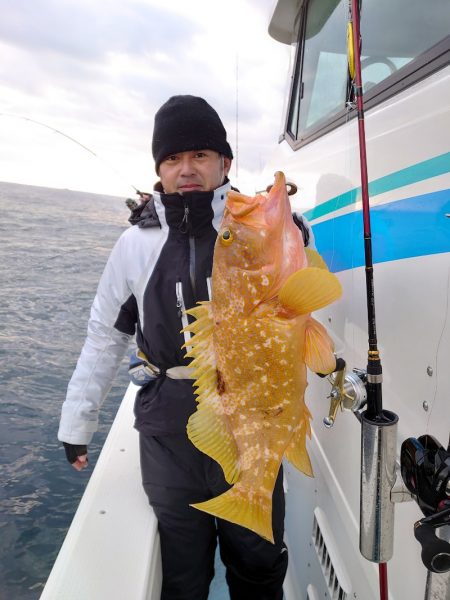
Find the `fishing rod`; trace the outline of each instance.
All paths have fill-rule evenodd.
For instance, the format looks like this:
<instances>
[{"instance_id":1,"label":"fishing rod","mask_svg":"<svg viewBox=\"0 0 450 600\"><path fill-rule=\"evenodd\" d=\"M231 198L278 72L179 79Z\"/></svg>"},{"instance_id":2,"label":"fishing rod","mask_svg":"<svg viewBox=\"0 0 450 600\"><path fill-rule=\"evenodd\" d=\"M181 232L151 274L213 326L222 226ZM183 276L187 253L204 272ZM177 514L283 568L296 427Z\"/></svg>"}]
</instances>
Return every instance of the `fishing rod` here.
<instances>
[{"instance_id":1,"label":"fishing rod","mask_svg":"<svg viewBox=\"0 0 450 600\"><path fill-rule=\"evenodd\" d=\"M102 162L120 178L124 181L127 181L120 172L110 164L106 161L100 157L91 149L73 137L62 131L52 126L45 123L29 117L1 112L0 111L0 116L14 118L30 122L48 129L53 132L58 134L62 136L76 144L88 152L96 158ZM140 197L142 194L135 186L127 182L127 186L128 185L133 188Z\"/></svg>"},{"instance_id":2,"label":"fishing rod","mask_svg":"<svg viewBox=\"0 0 450 600\"><path fill-rule=\"evenodd\" d=\"M360 0L349 0L349 18L347 38L349 70L357 112L361 181L367 305L368 329L368 353L366 386L367 396L366 409L361 415L360 547L360 551L366 559L379 564L379 576L380 600L388 600L387 562L393 555L394 506L391 500L391 491L395 481L396 465L396 443L398 416L394 413L383 409L382 398L382 364L377 340L371 227L364 111L364 99L361 68Z\"/></svg>"},{"instance_id":3,"label":"fishing rod","mask_svg":"<svg viewBox=\"0 0 450 600\"><path fill-rule=\"evenodd\" d=\"M376 420L383 419L382 412L382 370L381 359L378 347L376 324L375 299L370 211L370 204L369 199L366 142L363 93L360 54L361 56L359 0L351 0L351 19L352 41L353 47L349 54L353 59L354 63L350 70L353 75L353 88L356 102L358 126L362 201L364 236L365 265L369 346L368 355L368 379L367 416Z\"/></svg>"}]
</instances>

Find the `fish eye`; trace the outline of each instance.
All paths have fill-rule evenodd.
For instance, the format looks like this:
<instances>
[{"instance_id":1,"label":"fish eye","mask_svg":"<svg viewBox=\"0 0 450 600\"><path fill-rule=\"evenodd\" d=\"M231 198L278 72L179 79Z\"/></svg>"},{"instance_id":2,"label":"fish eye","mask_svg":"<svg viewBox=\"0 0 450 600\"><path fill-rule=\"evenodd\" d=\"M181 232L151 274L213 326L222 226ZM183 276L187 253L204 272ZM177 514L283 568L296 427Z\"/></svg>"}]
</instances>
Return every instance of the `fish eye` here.
<instances>
[{"instance_id":1,"label":"fish eye","mask_svg":"<svg viewBox=\"0 0 450 600\"><path fill-rule=\"evenodd\" d=\"M234 238L233 234L231 230L227 228L222 231L220 235L220 241L222 245L226 246L231 244Z\"/></svg>"}]
</instances>

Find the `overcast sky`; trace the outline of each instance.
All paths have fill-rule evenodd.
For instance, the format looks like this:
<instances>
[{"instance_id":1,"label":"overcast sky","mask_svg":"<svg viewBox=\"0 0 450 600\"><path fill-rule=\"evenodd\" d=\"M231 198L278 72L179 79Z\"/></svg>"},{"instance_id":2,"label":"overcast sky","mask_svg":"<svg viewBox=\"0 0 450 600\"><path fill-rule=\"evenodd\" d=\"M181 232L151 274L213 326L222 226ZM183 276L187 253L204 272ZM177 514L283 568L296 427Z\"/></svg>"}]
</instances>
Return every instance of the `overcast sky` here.
<instances>
[{"instance_id":1,"label":"overcast sky","mask_svg":"<svg viewBox=\"0 0 450 600\"><path fill-rule=\"evenodd\" d=\"M154 0L0 0L0 180L121 195L133 195L133 186L145 190L151 189L156 179L150 150L154 113L171 95L188 93L202 96L215 107L224 122L232 148L237 156L231 174L233 181L245 188L261 185L258 176L279 137L289 65L289 48L271 39L266 30L276 0L170 0L165 2ZM24 119L29 119L57 129L81 143L97 155L98 159L75 143L43 126Z\"/></svg>"}]
</instances>

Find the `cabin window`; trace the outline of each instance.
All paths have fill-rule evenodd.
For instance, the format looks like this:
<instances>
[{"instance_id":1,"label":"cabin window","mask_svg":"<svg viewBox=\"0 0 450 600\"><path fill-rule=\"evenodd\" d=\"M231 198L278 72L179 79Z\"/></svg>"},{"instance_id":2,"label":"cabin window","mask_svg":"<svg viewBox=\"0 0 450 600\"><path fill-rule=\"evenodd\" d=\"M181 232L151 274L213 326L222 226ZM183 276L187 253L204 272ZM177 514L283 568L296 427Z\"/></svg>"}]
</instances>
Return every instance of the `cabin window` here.
<instances>
[{"instance_id":1,"label":"cabin window","mask_svg":"<svg viewBox=\"0 0 450 600\"><path fill-rule=\"evenodd\" d=\"M361 62L366 108L378 103L447 63L450 46L448 27L450 20L450 2L446 0L374 0L364 0L362 4L361 21L362 50ZM348 0L305 0L301 14L295 68L286 128L287 138L295 146L307 142L350 118L346 106L349 96L346 37L349 8Z\"/></svg>"},{"instance_id":2,"label":"cabin window","mask_svg":"<svg viewBox=\"0 0 450 600\"><path fill-rule=\"evenodd\" d=\"M323 20L324 2L320 0L310 0L304 13L302 31L303 43L302 52L297 54L297 67L288 130L291 135L296 139L306 130L339 112L345 104L347 76L347 56L345 30L342 36L342 24L345 23L346 1L341 0L336 7L336 2L328 2L328 18Z\"/></svg>"}]
</instances>

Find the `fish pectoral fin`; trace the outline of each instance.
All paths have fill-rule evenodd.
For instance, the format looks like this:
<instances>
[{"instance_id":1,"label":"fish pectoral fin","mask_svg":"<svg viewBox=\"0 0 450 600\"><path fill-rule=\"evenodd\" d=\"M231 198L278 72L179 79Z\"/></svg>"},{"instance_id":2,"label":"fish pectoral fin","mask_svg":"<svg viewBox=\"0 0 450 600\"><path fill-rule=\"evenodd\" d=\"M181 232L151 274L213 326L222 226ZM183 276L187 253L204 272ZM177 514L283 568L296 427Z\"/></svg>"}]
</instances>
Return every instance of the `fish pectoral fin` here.
<instances>
[{"instance_id":1,"label":"fish pectoral fin","mask_svg":"<svg viewBox=\"0 0 450 600\"><path fill-rule=\"evenodd\" d=\"M309 412L306 408L307 413L305 420L294 434L292 439L285 452L285 456L293 466L308 476L313 477L313 470L306 446L306 434L310 436L309 417Z\"/></svg>"},{"instance_id":2,"label":"fish pectoral fin","mask_svg":"<svg viewBox=\"0 0 450 600\"><path fill-rule=\"evenodd\" d=\"M305 332L304 361L310 370L316 373L323 374L328 374L332 372L336 369L336 358L334 354L334 344L328 333L323 325L310 316L306 324Z\"/></svg>"},{"instance_id":3,"label":"fish pectoral fin","mask_svg":"<svg viewBox=\"0 0 450 600\"><path fill-rule=\"evenodd\" d=\"M188 436L192 443L202 452L206 454L219 463L223 470L226 481L231 484L235 483L240 473L239 464L239 455L237 445L229 424L226 415L220 414L220 400L212 395L205 399L203 394L199 396L199 403L196 412L191 415L188 422L187 429Z\"/></svg>"},{"instance_id":4,"label":"fish pectoral fin","mask_svg":"<svg viewBox=\"0 0 450 600\"><path fill-rule=\"evenodd\" d=\"M304 315L324 307L336 300L342 295L342 287L338 279L335 275L324 268L316 267L307 267L294 273L286 280L279 293L279 300L283 306L294 311L299 315Z\"/></svg>"},{"instance_id":5,"label":"fish pectoral fin","mask_svg":"<svg viewBox=\"0 0 450 600\"><path fill-rule=\"evenodd\" d=\"M324 269L328 271L328 267L322 256L315 250L309 247L305 247L305 252L307 259L309 267L315 267Z\"/></svg>"},{"instance_id":6,"label":"fish pectoral fin","mask_svg":"<svg viewBox=\"0 0 450 600\"><path fill-rule=\"evenodd\" d=\"M218 496L207 501L191 505L191 506L214 516L218 518L226 520L251 530L269 542L274 543L272 527L272 499L271 495L252 493L251 498L248 490L239 484L236 484L233 488Z\"/></svg>"}]
</instances>

